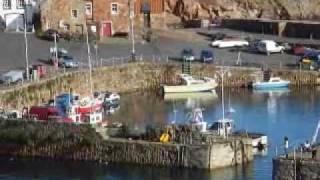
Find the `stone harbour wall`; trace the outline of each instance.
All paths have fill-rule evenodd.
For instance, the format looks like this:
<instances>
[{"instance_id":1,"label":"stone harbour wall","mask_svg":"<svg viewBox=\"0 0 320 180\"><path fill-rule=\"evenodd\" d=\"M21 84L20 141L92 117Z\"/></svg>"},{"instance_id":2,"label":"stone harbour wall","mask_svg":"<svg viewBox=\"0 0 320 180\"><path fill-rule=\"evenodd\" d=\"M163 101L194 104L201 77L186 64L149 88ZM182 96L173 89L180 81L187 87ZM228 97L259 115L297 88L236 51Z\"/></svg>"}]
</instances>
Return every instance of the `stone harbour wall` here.
<instances>
[{"instance_id":1,"label":"stone harbour wall","mask_svg":"<svg viewBox=\"0 0 320 180\"><path fill-rule=\"evenodd\" d=\"M132 92L144 90L160 92L162 85L175 85L181 82L178 75L181 73L181 63L149 63L144 62L140 63L134 63L98 68L93 71L93 89L96 91L107 90L122 93ZM72 91L86 96L90 91L89 74L87 70L72 72L57 75L56 77L9 89L0 91L0 107L21 109L26 106L38 105L50 99L59 94ZM225 78L224 83L225 87L248 87L251 83L257 79L262 79L262 70L258 68L234 67L229 69L230 73ZM309 85L314 86L320 84L320 73L313 71L279 70L275 70L270 73L274 76L279 76L286 80L290 80L290 86L300 86ZM191 74L195 76L202 77L206 76L216 78L217 83L221 84L221 78L216 72L219 68L212 64L194 64L191 68Z\"/></svg>"},{"instance_id":2,"label":"stone harbour wall","mask_svg":"<svg viewBox=\"0 0 320 180\"><path fill-rule=\"evenodd\" d=\"M213 169L228 166L247 163L253 159L251 142L246 140L236 139L225 140L218 143L189 144L171 143L162 143L153 141L137 140L131 140L124 138L117 138L103 139L91 126L48 122L41 122L21 120L0 120L0 155L7 155L17 157L30 157L49 158L59 160L69 160L90 161L104 163L108 162L117 163L130 163L144 165L195 168L204 169ZM247 157L241 159L237 157Z\"/></svg>"},{"instance_id":3,"label":"stone harbour wall","mask_svg":"<svg viewBox=\"0 0 320 180\"><path fill-rule=\"evenodd\" d=\"M319 160L315 160L309 159L303 160L297 159L296 161L292 159L276 158L278 159L273 159L273 180L316 180L320 179L320 162Z\"/></svg>"}]
</instances>

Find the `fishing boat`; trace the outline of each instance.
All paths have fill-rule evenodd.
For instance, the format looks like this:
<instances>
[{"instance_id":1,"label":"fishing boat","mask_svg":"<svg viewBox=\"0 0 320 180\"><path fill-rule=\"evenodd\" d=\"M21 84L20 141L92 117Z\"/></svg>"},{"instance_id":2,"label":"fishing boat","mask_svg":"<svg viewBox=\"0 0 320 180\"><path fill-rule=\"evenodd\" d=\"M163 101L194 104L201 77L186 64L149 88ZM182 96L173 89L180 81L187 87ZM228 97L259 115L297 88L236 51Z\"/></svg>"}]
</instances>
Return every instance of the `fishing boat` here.
<instances>
[{"instance_id":1,"label":"fishing boat","mask_svg":"<svg viewBox=\"0 0 320 180\"><path fill-rule=\"evenodd\" d=\"M272 77L268 80L270 81L259 81L252 84L252 87L255 89L267 89L280 88L284 88L288 87L288 86L290 82L291 81L283 80L279 77Z\"/></svg>"},{"instance_id":2,"label":"fishing boat","mask_svg":"<svg viewBox=\"0 0 320 180\"><path fill-rule=\"evenodd\" d=\"M182 83L181 85L177 85L173 86L165 85L163 87L164 93L182 93L199 92L203 92L210 91L214 90L217 86L217 84L215 80L213 78L205 77L201 79L197 79L190 75L186 74L180 74L180 76Z\"/></svg>"}]
</instances>

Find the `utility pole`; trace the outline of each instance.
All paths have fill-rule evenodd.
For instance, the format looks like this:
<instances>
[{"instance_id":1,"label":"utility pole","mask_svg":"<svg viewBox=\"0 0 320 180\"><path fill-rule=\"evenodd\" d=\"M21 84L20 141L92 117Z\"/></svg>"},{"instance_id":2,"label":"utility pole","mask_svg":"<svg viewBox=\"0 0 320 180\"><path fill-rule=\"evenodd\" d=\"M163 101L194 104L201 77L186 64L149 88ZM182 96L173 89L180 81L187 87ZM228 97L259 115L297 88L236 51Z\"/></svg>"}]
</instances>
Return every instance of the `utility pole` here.
<instances>
[{"instance_id":1,"label":"utility pole","mask_svg":"<svg viewBox=\"0 0 320 180\"><path fill-rule=\"evenodd\" d=\"M54 51L55 54L54 65L56 71L58 68L58 55L57 40L57 35L58 34L54 33L54 42L55 46Z\"/></svg>"},{"instance_id":2,"label":"utility pole","mask_svg":"<svg viewBox=\"0 0 320 180\"><path fill-rule=\"evenodd\" d=\"M131 35L132 45L131 60L134 61L135 61L136 57L135 59L135 46L134 31L134 0L129 0L129 15L131 30Z\"/></svg>"},{"instance_id":3,"label":"utility pole","mask_svg":"<svg viewBox=\"0 0 320 180\"><path fill-rule=\"evenodd\" d=\"M25 9L24 24L24 30L25 46L25 52L26 68L26 76L28 82L29 80L29 66L28 51L28 42L26 30L27 30L27 7L25 4Z\"/></svg>"}]
</instances>

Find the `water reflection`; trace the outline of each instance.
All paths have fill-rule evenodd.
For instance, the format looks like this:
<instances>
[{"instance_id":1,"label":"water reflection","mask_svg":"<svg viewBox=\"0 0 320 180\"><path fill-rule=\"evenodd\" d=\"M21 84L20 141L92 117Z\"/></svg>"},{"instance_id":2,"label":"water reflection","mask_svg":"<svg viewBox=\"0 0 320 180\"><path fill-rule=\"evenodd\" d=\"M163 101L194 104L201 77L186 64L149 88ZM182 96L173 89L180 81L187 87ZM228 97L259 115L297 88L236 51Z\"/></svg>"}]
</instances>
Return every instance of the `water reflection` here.
<instances>
[{"instance_id":1,"label":"water reflection","mask_svg":"<svg viewBox=\"0 0 320 180\"><path fill-rule=\"evenodd\" d=\"M101 165L93 163L75 162L67 162L63 161L59 162L50 160L45 160L19 159L11 161L5 158L1 158L0 163L0 178L8 179L80 179L125 180L139 180L143 179L162 180L166 179L183 180L194 180L195 178L200 180L234 180L234 177L239 177L238 180L244 179L242 180L252 179L253 165L252 163L242 166L232 167L210 171L206 170L196 169L170 168L164 167L153 167L124 164L117 164ZM247 178L240 178L245 177Z\"/></svg>"}]
</instances>

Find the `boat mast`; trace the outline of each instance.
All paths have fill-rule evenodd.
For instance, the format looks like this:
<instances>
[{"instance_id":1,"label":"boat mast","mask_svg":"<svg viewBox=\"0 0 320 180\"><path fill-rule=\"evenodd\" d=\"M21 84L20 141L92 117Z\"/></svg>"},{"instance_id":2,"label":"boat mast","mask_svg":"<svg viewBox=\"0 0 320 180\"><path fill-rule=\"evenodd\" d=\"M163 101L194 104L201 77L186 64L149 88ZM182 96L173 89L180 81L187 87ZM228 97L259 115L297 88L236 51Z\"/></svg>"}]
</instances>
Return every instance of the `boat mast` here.
<instances>
[{"instance_id":1,"label":"boat mast","mask_svg":"<svg viewBox=\"0 0 320 180\"><path fill-rule=\"evenodd\" d=\"M225 115L224 102L224 72L225 74L224 70L224 66L222 66L221 74L219 75L221 75L222 83L222 113L223 121L225 119Z\"/></svg>"}]
</instances>

